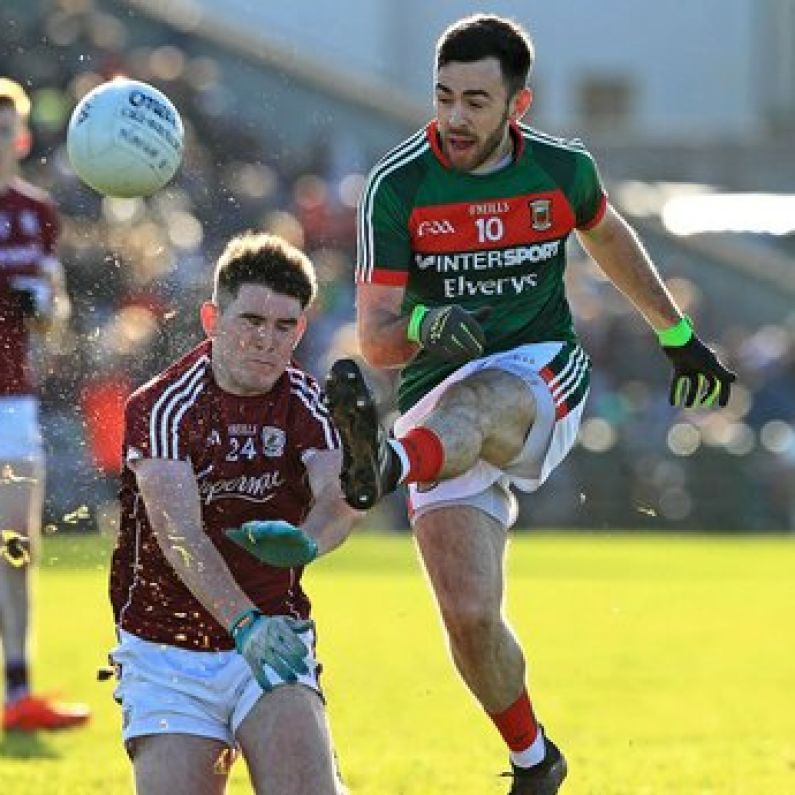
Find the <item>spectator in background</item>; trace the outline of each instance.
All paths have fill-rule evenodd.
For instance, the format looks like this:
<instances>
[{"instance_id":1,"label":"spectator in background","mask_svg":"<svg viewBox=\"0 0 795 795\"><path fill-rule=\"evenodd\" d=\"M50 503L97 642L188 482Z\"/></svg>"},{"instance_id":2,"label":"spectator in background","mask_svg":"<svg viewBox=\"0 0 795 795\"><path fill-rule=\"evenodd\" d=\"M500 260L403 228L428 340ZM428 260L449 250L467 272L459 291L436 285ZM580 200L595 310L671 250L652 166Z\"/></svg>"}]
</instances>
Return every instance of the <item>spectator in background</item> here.
<instances>
[{"instance_id":1,"label":"spectator in background","mask_svg":"<svg viewBox=\"0 0 795 795\"><path fill-rule=\"evenodd\" d=\"M31 561L35 561L39 541L44 487L44 458L38 419L38 401L30 352L31 336L49 331L66 320L69 312L63 273L56 251L59 224L56 211L48 196L19 177L19 162L31 146L27 123L30 102L20 85L4 77L0 81L0 530L4 531L5 546L0 568L0 628L5 661L5 702L2 727L7 730L29 731L75 727L87 722L90 713L84 705L59 703L30 694L29 634Z\"/></svg>"}]
</instances>

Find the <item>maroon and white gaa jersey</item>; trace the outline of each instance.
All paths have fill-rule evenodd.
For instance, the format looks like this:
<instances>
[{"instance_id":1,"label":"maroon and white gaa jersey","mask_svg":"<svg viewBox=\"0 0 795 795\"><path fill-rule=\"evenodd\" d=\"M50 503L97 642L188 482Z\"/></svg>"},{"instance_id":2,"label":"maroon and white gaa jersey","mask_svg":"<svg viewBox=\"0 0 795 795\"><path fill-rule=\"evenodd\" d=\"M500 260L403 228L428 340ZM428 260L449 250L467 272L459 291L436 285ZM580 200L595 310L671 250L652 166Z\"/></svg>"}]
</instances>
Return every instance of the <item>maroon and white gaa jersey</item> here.
<instances>
[{"instance_id":1,"label":"maroon and white gaa jersey","mask_svg":"<svg viewBox=\"0 0 795 795\"><path fill-rule=\"evenodd\" d=\"M55 257L59 226L56 210L47 194L20 179L15 179L0 196L0 396L33 394L33 388L29 359L29 336L21 306L12 293L12 287L26 286L46 278L48 265Z\"/></svg>"},{"instance_id":2,"label":"maroon and white gaa jersey","mask_svg":"<svg viewBox=\"0 0 795 795\"><path fill-rule=\"evenodd\" d=\"M189 461L195 473L200 491L203 528L221 554L240 587L264 613L309 617L310 604L300 585L302 568L282 569L265 565L226 538L223 531L252 519L282 519L298 525L310 509L312 498L304 462L314 451L338 448L340 443L317 382L301 369L290 366L267 395L242 397L223 392L214 380L211 367L211 343L207 340L130 396L125 411L124 462L147 457ZM198 650L221 650L234 648L229 634L190 592L165 558L149 522L133 471L126 462L122 474L120 531L111 566L110 591L116 624L146 640Z\"/></svg>"}]
</instances>

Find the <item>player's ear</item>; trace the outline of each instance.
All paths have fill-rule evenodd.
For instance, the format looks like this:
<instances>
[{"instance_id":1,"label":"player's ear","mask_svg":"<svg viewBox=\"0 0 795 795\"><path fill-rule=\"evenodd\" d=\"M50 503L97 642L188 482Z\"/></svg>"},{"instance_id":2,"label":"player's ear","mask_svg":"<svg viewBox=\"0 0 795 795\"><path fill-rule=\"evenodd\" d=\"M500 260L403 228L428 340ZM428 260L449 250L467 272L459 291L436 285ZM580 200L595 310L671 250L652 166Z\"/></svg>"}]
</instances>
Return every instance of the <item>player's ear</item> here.
<instances>
[{"instance_id":1,"label":"player's ear","mask_svg":"<svg viewBox=\"0 0 795 795\"><path fill-rule=\"evenodd\" d=\"M27 126L23 124L14 141L14 148L18 159L24 159L29 154L32 147L32 136Z\"/></svg>"},{"instance_id":2,"label":"player's ear","mask_svg":"<svg viewBox=\"0 0 795 795\"><path fill-rule=\"evenodd\" d=\"M517 121L521 119L531 106L533 99L533 93L530 88L524 87L515 94L511 104L510 117L512 121Z\"/></svg>"},{"instance_id":3,"label":"player's ear","mask_svg":"<svg viewBox=\"0 0 795 795\"><path fill-rule=\"evenodd\" d=\"M219 311L218 307L212 301L206 301L201 305L200 312L200 318L202 327L207 337L212 338L215 334Z\"/></svg>"}]
</instances>

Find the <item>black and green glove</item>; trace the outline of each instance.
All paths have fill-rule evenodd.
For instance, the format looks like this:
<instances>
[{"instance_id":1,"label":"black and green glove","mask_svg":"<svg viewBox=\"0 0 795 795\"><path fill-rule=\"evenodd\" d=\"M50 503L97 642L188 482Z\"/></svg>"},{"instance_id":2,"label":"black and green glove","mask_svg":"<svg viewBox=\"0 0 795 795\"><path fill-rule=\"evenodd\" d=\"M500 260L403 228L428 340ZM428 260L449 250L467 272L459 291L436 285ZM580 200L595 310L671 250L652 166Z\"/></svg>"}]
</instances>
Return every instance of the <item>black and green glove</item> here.
<instances>
[{"instance_id":1,"label":"black and green glove","mask_svg":"<svg viewBox=\"0 0 795 795\"><path fill-rule=\"evenodd\" d=\"M428 308L422 304L415 306L411 314L407 332L408 340L417 343L431 355L449 362L463 363L481 356L484 350L485 337L481 324L492 312L487 306L471 312L456 304Z\"/></svg>"},{"instance_id":2,"label":"black and green glove","mask_svg":"<svg viewBox=\"0 0 795 795\"><path fill-rule=\"evenodd\" d=\"M673 372L669 395L669 401L672 406L683 406L688 408L711 407L717 402L718 406L723 407L728 403L732 383L736 380L736 374L726 368L718 359L714 352L709 348L694 334L690 318L684 317L674 326L657 333L663 351L672 363Z\"/></svg>"}]
</instances>

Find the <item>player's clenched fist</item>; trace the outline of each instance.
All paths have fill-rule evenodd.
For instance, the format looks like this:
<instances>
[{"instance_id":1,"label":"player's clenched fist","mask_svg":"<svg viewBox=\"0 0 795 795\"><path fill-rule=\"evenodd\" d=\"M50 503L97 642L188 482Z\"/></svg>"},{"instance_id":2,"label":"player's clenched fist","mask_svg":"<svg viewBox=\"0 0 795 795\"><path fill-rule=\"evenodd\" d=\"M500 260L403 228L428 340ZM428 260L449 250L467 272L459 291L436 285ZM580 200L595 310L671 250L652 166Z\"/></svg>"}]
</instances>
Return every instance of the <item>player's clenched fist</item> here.
<instances>
[{"instance_id":1,"label":"player's clenched fist","mask_svg":"<svg viewBox=\"0 0 795 795\"><path fill-rule=\"evenodd\" d=\"M674 406L680 405L688 408L709 407L716 403L722 407L727 405L730 393L731 385L736 379L736 374L724 367L713 351L704 344L694 333L690 319L685 317L675 326L658 334L664 352L672 363L673 371L668 402Z\"/></svg>"},{"instance_id":2,"label":"player's clenched fist","mask_svg":"<svg viewBox=\"0 0 795 795\"><path fill-rule=\"evenodd\" d=\"M233 621L230 630L237 650L244 658L252 670L257 681L265 692L272 690L275 684L269 677L266 666L270 668L285 682L295 682L299 674L305 674L309 672L304 659L309 651L299 634L313 628L313 620L300 620L285 616L266 616L254 608L245 612Z\"/></svg>"},{"instance_id":3,"label":"player's clenched fist","mask_svg":"<svg viewBox=\"0 0 795 795\"><path fill-rule=\"evenodd\" d=\"M407 332L408 339L417 343L431 355L450 362L465 362L481 356L484 350L485 338L480 322L490 314L490 308L482 308L470 313L458 304L444 306L429 308L423 305L416 305L411 314Z\"/></svg>"}]
</instances>

